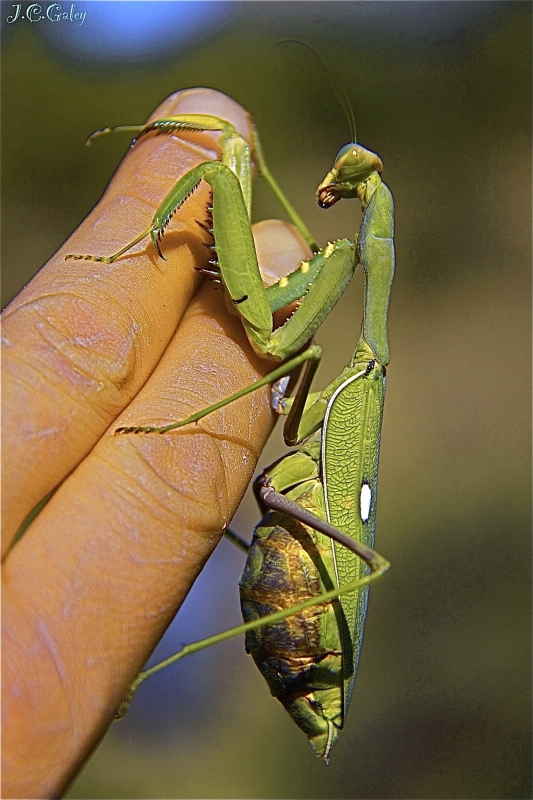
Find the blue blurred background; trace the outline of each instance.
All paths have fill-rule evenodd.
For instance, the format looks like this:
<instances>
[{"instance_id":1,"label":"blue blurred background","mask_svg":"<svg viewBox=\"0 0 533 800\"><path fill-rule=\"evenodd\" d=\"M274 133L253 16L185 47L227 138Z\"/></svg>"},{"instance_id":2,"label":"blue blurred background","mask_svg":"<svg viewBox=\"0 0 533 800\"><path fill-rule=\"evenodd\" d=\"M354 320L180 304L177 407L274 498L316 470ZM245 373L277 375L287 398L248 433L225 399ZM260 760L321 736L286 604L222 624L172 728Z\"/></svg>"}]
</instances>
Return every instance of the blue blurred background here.
<instances>
[{"instance_id":1,"label":"blue blurred background","mask_svg":"<svg viewBox=\"0 0 533 800\"><path fill-rule=\"evenodd\" d=\"M73 17L54 21L23 4L2 3L2 248L4 304L38 270L97 201L129 142L117 135L84 149L86 134L105 125L142 122L168 93L200 84L227 92L254 114L270 166L320 242L355 232L360 220L355 203L342 203L326 214L315 206L314 192L349 130L321 66L307 50L276 42L292 37L310 42L339 75L353 103L361 142L381 155L396 204L397 275L391 307L391 350L380 472L377 548L394 563L389 577L372 589L362 658L348 723L327 768L314 758L304 738L270 694L239 639L189 658L145 684L124 720L114 726L67 793L74 798L531 798L530 763L530 476L531 4L518 2L81 2L52 4ZM190 641L240 623L237 584L244 558L223 540L155 654L158 659ZM362 281L359 275L317 337L327 353L316 382L324 386L350 358L360 323ZM247 494L233 525L248 537L259 516ZM266 187L257 186L256 219L280 214ZM283 453L277 433L262 456L262 467Z\"/></svg>"}]
</instances>

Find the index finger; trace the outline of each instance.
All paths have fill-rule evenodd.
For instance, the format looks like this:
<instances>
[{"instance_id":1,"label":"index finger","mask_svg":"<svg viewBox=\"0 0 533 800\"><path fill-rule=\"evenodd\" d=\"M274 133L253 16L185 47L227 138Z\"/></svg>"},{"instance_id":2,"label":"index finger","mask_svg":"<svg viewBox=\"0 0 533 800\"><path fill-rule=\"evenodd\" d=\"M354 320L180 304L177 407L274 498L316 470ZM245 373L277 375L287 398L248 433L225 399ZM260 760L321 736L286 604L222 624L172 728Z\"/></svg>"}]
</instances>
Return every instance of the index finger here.
<instances>
[{"instance_id":1,"label":"index finger","mask_svg":"<svg viewBox=\"0 0 533 800\"><path fill-rule=\"evenodd\" d=\"M168 136L147 137L128 152L100 202L60 250L6 309L3 315L3 416L9 423L3 433L3 553L27 513L83 459L109 425L142 386L162 355L197 287L200 274L194 270L207 264L206 236L196 221L205 221L209 193L206 186L200 186L176 214L165 234L165 262L160 261L152 247L142 242L129 254L111 265L87 261L65 261L65 254L74 252L108 255L135 238L150 222L155 210L179 177L210 156L215 158L217 134L189 134L189 141ZM151 120L178 113L205 113L217 115L233 123L239 132L248 138L252 129L247 113L231 99L208 88L177 92L156 108ZM197 145L213 147L210 154Z\"/></svg>"}]
</instances>

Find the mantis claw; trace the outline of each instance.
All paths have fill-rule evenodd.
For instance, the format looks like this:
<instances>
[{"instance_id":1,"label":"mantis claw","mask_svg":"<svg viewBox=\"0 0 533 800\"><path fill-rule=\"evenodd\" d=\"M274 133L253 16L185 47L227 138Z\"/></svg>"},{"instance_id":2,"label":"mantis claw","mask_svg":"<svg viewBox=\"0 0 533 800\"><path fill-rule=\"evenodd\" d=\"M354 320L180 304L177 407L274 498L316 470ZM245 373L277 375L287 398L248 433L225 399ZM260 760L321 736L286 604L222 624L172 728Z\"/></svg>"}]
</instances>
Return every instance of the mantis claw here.
<instances>
[{"instance_id":1,"label":"mantis claw","mask_svg":"<svg viewBox=\"0 0 533 800\"><path fill-rule=\"evenodd\" d=\"M129 426L118 427L114 432L114 435L128 434L133 433L137 434L141 433L145 433L160 432L158 428L151 427Z\"/></svg>"}]
</instances>

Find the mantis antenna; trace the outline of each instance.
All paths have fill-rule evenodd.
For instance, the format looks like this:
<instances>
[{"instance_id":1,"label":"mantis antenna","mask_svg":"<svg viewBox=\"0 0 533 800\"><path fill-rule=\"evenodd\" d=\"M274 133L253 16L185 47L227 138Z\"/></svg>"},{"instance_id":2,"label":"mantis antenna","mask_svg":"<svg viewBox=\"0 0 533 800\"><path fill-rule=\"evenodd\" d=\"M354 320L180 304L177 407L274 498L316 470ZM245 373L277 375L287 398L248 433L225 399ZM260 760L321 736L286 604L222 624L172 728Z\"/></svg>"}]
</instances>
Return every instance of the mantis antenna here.
<instances>
[{"instance_id":1,"label":"mantis antenna","mask_svg":"<svg viewBox=\"0 0 533 800\"><path fill-rule=\"evenodd\" d=\"M356 133L356 124L353 109L348 95L345 88L337 76L333 73L317 50L307 43L301 40L295 39L287 39L279 42L278 44L293 43L299 44L311 51L317 57L324 69L333 88L340 105L345 115L349 125L352 142L357 142Z\"/></svg>"}]
</instances>

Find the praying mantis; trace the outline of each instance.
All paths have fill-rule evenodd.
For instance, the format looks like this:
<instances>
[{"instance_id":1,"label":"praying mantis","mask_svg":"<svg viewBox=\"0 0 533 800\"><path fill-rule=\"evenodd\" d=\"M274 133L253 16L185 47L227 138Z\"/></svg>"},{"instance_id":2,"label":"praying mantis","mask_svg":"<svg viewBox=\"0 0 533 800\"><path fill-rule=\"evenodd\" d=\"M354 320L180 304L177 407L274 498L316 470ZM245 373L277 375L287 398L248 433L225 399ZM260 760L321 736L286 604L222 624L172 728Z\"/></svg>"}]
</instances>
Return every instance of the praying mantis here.
<instances>
[{"instance_id":1,"label":"praying mantis","mask_svg":"<svg viewBox=\"0 0 533 800\"><path fill-rule=\"evenodd\" d=\"M203 178L213 188L209 223L200 223L213 237L210 277L222 284L241 317L251 345L259 355L284 363L259 381L183 420L163 426L131 426L117 429L116 434L163 433L188 425L266 384L273 384L273 403L277 411L287 417L284 429L285 444L300 448L284 457L262 475L257 486L261 506L268 512L256 529L240 584L243 625L184 647L180 652L138 675L116 714L123 716L137 688L146 678L187 655L245 632L247 648L276 696L308 738L317 755L326 761L344 725L351 696L362 642L369 584L387 572L390 563L372 549L375 529L377 475L385 386L385 371L390 359L387 336L387 315L394 270L392 195L381 179L382 162L377 155L354 141L339 150L334 165L316 191L319 204L326 209L342 198L360 198L364 220L353 241L342 239L320 250L266 168L256 131L253 144L257 165L316 254L293 273L266 290L261 282L251 234L250 148L228 122L208 115L179 115L140 126L102 129L91 137L122 129L136 131L138 140L149 133L179 134L182 130L220 130L221 161L203 163L186 174L167 195L146 231L111 256L70 255L65 258L113 262L148 235L162 259L161 240L170 218ZM303 349L344 290L359 262L365 271L364 310L361 334L350 364L322 392L308 393L322 353L316 344ZM272 313L298 298L303 298L292 318L273 331ZM288 374L305 364L301 385L293 399L284 397Z\"/></svg>"}]
</instances>

